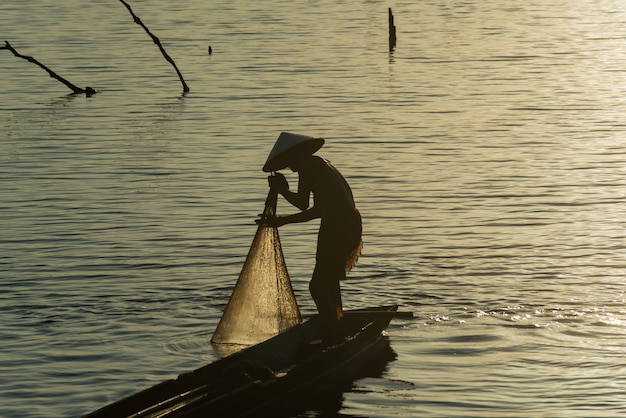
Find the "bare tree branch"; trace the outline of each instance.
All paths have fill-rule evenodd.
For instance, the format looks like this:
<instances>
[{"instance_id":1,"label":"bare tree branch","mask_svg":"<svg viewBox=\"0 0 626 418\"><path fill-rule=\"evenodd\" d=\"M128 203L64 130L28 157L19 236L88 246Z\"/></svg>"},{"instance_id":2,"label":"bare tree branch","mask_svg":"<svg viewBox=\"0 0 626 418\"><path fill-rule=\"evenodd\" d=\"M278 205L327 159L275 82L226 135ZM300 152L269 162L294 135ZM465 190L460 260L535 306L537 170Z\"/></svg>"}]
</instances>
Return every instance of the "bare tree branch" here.
<instances>
[{"instance_id":1,"label":"bare tree branch","mask_svg":"<svg viewBox=\"0 0 626 418\"><path fill-rule=\"evenodd\" d=\"M183 86L183 91L186 93L190 91L190 90L183 78L183 77L175 63L171 57L167 53L163 47L158 37L152 34L150 31L136 14L132 10L129 4L124 1L125 0L120 0L126 7L130 13L133 18L135 23L141 26L152 39L154 43L158 46L165 59L173 66L176 71Z\"/></svg>"},{"instance_id":2,"label":"bare tree branch","mask_svg":"<svg viewBox=\"0 0 626 418\"><path fill-rule=\"evenodd\" d=\"M8 41L5 41L5 46L0 48L1 49L6 49L12 52L15 56L26 60L37 65L49 73L50 77L51 77L59 81L65 85L73 91L73 94L85 94L89 96L94 95L97 91L90 87L86 87L85 89L78 87L72 83L58 75L50 69L41 63L31 56L26 56L19 53L10 45Z\"/></svg>"}]
</instances>

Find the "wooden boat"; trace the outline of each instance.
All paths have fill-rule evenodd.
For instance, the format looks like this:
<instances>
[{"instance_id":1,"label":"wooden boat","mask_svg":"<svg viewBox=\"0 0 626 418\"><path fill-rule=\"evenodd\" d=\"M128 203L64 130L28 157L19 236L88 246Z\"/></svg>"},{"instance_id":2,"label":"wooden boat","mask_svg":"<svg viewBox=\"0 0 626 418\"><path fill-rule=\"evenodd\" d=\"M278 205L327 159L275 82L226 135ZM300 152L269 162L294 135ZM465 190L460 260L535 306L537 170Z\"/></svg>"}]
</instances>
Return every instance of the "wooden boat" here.
<instances>
[{"instance_id":1,"label":"wooden boat","mask_svg":"<svg viewBox=\"0 0 626 418\"><path fill-rule=\"evenodd\" d=\"M394 316L413 316L409 313L397 312L397 305L359 310L346 311L341 326L343 336L336 345L324 346L320 343L319 321L317 316L289 329L274 337L193 371L164 382L111 404L89 414L84 418L123 417L141 418L172 417L239 417L280 416L297 410L321 392L352 382L362 374L363 366L382 356L386 347L389 352L388 342L382 334Z\"/></svg>"}]
</instances>

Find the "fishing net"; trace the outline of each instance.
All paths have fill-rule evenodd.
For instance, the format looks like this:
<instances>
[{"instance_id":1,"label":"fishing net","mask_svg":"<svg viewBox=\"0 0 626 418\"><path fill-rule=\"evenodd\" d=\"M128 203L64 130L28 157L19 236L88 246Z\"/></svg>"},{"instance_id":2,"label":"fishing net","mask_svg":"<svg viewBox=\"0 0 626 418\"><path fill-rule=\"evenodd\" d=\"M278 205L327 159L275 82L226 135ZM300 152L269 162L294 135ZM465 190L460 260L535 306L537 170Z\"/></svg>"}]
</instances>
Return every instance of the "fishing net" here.
<instances>
[{"instance_id":1,"label":"fishing net","mask_svg":"<svg viewBox=\"0 0 626 418\"><path fill-rule=\"evenodd\" d=\"M251 345L265 340L301 322L300 312L293 291L284 258L277 227L259 226L236 284L225 310L212 338L212 342L219 344ZM277 193L270 191L267 198L263 216L268 217L274 216L276 212Z\"/></svg>"}]
</instances>

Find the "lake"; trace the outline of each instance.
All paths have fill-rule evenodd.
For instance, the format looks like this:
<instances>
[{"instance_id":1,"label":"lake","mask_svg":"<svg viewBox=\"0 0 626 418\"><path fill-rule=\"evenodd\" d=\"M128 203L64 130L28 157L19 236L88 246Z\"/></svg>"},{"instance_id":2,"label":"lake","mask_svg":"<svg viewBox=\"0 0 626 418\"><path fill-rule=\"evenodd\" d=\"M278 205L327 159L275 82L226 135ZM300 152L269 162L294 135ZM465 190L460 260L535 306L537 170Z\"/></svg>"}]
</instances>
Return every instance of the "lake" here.
<instances>
[{"instance_id":1,"label":"lake","mask_svg":"<svg viewBox=\"0 0 626 418\"><path fill-rule=\"evenodd\" d=\"M78 86L98 89L94 96L76 95L37 66L0 50L0 313L0 417L77 417L134 392L217 359L210 341L250 246L268 188L261 167L281 130L326 138L319 154L331 160L349 180L364 221L364 253L342 288L345 309L397 303L417 317L392 321L387 334L396 357L381 376L361 379L328 417L605 417L626 415L626 227L626 4L617 0L548 1L337 1L132 1L133 10L160 40L191 88L185 95L175 71L121 2L34 1L3 0L0 6L0 38ZM281 227L283 250L302 313L307 316L316 311L307 289L313 267L317 222ZM394 52L388 48L388 7L393 8L398 40ZM282 199L278 213L296 212ZM298 178L285 172L293 188ZM320 416L313 410L300 416Z\"/></svg>"}]
</instances>

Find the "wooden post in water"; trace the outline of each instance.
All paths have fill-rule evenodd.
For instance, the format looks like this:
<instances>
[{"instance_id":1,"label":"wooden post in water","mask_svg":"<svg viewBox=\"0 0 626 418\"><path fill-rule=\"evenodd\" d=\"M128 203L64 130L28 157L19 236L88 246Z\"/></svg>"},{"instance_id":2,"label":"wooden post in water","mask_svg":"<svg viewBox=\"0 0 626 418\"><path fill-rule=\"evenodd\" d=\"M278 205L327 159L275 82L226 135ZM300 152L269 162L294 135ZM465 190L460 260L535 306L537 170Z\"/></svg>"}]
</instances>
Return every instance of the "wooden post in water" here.
<instances>
[{"instance_id":1,"label":"wooden post in water","mask_svg":"<svg viewBox=\"0 0 626 418\"><path fill-rule=\"evenodd\" d=\"M389 51L391 54L394 50L396 46L396 27L394 23L394 18L391 7L388 9L389 29Z\"/></svg>"}]
</instances>

